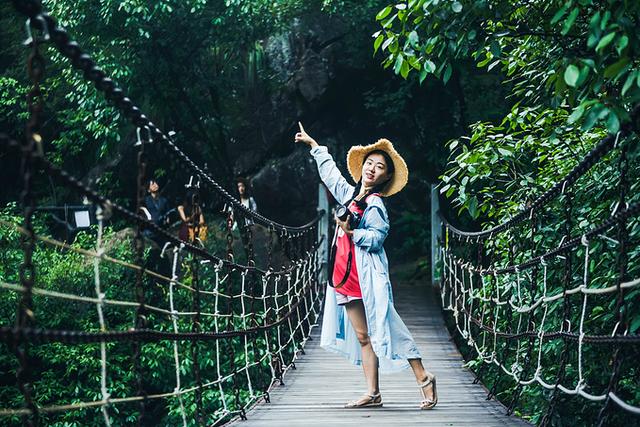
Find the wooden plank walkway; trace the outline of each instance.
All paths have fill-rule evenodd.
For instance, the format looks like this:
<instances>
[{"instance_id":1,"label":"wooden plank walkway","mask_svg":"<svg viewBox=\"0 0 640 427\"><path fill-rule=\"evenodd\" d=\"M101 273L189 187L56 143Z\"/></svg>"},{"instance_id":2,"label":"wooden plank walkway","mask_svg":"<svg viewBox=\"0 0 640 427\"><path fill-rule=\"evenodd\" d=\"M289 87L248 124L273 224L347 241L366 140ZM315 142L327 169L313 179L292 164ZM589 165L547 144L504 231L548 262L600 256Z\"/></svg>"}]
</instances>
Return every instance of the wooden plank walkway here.
<instances>
[{"instance_id":1,"label":"wooden plank walkway","mask_svg":"<svg viewBox=\"0 0 640 427\"><path fill-rule=\"evenodd\" d=\"M417 343L427 369L436 374L438 379L439 402L435 409L421 412L418 408L420 395L411 370L380 376L380 386L384 404L382 408L343 410L344 403L360 396L367 389L361 367L354 366L341 357L319 347L320 326L315 328L302 356L296 362L297 369L289 371L284 379L285 386L276 386L270 394L271 403L260 403L247 413L248 420L233 423L234 427L303 426L403 426L524 426L531 425L513 416L506 416L504 406L494 400L486 401L487 390L481 385L473 383L474 375L463 367L463 361L444 324L437 297L425 284L398 284L393 282L396 308L411 331Z\"/></svg>"}]
</instances>

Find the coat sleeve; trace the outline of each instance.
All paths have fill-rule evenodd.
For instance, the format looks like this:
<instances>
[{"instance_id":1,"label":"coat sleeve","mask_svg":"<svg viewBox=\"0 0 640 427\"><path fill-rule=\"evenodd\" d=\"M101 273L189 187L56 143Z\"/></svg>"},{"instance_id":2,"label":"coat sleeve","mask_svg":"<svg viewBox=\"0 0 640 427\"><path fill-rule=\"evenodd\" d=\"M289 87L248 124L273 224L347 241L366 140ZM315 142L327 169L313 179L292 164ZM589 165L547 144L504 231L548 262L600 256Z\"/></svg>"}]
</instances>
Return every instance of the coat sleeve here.
<instances>
[{"instance_id":1,"label":"coat sleeve","mask_svg":"<svg viewBox=\"0 0 640 427\"><path fill-rule=\"evenodd\" d=\"M310 150L311 154L314 158L316 162L321 180L327 187L335 199L340 203L344 203L348 201L354 189L354 187L347 182L338 169L326 146L318 146Z\"/></svg>"},{"instance_id":2,"label":"coat sleeve","mask_svg":"<svg viewBox=\"0 0 640 427\"><path fill-rule=\"evenodd\" d=\"M381 249L389 231L389 222L384 207L375 204L367 207L363 216L364 227L353 230L353 241L355 245L363 248L369 252L376 252Z\"/></svg>"}]
</instances>

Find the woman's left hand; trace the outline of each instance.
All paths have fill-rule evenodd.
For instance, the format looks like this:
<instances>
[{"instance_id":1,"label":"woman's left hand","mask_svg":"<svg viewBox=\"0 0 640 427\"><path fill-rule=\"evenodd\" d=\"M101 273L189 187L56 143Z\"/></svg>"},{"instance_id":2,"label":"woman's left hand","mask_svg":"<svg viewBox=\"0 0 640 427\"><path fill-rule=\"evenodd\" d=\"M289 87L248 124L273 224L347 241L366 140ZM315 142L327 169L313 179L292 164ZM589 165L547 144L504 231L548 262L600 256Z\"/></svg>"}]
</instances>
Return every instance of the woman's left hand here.
<instances>
[{"instance_id":1,"label":"woman's left hand","mask_svg":"<svg viewBox=\"0 0 640 427\"><path fill-rule=\"evenodd\" d=\"M353 230L350 229L349 225L348 218L344 221L342 221L338 218L336 218L336 223L344 232L346 234L350 236L353 234Z\"/></svg>"}]
</instances>

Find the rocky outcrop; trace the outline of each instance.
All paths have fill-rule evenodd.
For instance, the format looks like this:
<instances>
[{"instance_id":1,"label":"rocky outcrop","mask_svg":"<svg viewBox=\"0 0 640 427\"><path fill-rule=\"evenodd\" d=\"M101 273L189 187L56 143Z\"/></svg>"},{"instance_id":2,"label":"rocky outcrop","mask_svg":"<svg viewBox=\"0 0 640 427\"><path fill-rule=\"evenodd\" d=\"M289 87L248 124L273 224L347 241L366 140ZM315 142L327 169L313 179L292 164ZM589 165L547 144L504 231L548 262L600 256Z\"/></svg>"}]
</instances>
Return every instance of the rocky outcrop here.
<instances>
[{"instance_id":1,"label":"rocky outcrop","mask_svg":"<svg viewBox=\"0 0 640 427\"><path fill-rule=\"evenodd\" d=\"M274 35L263 42L266 59L272 78L280 84L276 92L265 94L266 98L256 111L256 120L242 131L244 139L231 150L235 159L234 170L236 174L250 176L260 212L280 222L293 225L298 225L306 222L315 215L318 178L315 165L305 148L294 146L293 136L297 129L297 121L301 120L309 125L307 130L314 136L333 135L340 132L339 126L333 126L332 120L324 120L326 108L331 108L329 98L336 87L337 44L346 32L345 24L338 18L330 18L324 15L296 19L289 31ZM335 140L327 142L335 145Z\"/></svg>"}]
</instances>

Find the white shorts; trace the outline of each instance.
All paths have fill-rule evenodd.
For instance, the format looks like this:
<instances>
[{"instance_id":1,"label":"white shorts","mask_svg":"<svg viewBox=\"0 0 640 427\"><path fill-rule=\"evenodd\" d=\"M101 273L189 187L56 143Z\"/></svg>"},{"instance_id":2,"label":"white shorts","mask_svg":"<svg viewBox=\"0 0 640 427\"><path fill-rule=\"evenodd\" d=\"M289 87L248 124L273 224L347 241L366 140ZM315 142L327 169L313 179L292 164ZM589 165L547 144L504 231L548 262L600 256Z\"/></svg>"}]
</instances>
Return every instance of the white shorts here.
<instances>
[{"instance_id":1,"label":"white shorts","mask_svg":"<svg viewBox=\"0 0 640 427\"><path fill-rule=\"evenodd\" d=\"M360 297L355 297L344 295L334 290L336 296L337 304L339 305L343 305L355 300L362 300L362 298Z\"/></svg>"}]
</instances>

